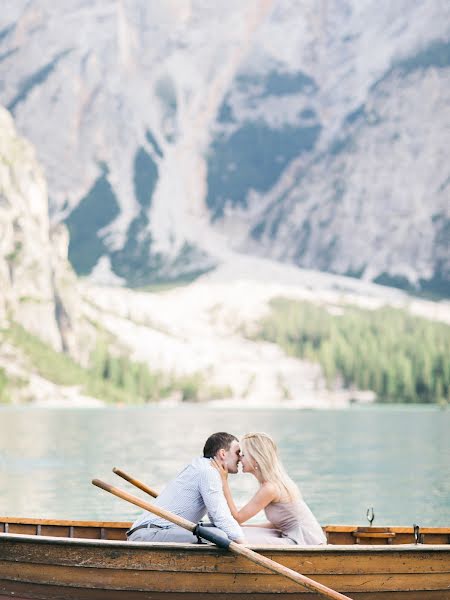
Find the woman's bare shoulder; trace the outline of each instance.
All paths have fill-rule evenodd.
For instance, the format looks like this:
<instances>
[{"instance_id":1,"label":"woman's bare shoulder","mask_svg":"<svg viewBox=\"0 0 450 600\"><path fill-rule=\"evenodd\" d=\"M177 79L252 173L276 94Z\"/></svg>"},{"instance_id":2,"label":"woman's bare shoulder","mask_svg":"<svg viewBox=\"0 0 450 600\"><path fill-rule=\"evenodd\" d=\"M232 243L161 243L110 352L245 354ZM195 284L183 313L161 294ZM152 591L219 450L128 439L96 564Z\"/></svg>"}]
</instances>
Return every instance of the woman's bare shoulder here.
<instances>
[{"instance_id":1,"label":"woman's bare shoulder","mask_svg":"<svg viewBox=\"0 0 450 600\"><path fill-rule=\"evenodd\" d=\"M278 487L273 483L271 482L267 481L262 484L260 489L264 491L265 495L270 496L273 502L274 501L278 501L279 495L280 495Z\"/></svg>"}]
</instances>

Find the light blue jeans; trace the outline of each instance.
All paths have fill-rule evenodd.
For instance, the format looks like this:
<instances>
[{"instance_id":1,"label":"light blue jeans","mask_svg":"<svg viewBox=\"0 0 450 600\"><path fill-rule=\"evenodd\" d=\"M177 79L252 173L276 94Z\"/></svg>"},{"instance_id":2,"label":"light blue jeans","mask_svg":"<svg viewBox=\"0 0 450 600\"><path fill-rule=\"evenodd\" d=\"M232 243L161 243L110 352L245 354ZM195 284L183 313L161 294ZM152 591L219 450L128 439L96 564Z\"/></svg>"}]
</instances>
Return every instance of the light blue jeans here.
<instances>
[{"instance_id":1,"label":"light blue jeans","mask_svg":"<svg viewBox=\"0 0 450 600\"><path fill-rule=\"evenodd\" d=\"M128 541L133 542L156 542L171 543L173 542L186 544L193 543L197 543L197 537L189 531L178 526L175 526L163 529L161 528L140 528L128 537ZM228 539L227 535L220 529L216 527L207 525L214 533L225 539ZM202 541L205 543L209 543L204 540Z\"/></svg>"}]
</instances>

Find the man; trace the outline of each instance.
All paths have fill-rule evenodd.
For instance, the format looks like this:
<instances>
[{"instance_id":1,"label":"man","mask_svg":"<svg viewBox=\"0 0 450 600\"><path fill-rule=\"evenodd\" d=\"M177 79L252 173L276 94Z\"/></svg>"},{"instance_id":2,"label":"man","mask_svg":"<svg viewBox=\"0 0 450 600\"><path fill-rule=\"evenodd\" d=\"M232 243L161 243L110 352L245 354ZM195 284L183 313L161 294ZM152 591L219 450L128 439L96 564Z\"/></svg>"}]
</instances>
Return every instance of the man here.
<instances>
[{"instance_id":1,"label":"man","mask_svg":"<svg viewBox=\"0 0 450 600\"><path fill-rule=\"evenodd\" d=\"M163 491L153 503L196 524L207 513L213 526L210 531L239 543L245 542L242 530L236 520L232 517L223 493L221 477L219 473L211 464L211 460L215 459L232 473L237 473L239 460L239 443L236 437L228 433L219 432L210 436L206 441L203 451L203 457L195 458ZM146 510L134 523L127 533L128 541L196 543L198 538L190 532Z\"/></svg>"}]
</instances>

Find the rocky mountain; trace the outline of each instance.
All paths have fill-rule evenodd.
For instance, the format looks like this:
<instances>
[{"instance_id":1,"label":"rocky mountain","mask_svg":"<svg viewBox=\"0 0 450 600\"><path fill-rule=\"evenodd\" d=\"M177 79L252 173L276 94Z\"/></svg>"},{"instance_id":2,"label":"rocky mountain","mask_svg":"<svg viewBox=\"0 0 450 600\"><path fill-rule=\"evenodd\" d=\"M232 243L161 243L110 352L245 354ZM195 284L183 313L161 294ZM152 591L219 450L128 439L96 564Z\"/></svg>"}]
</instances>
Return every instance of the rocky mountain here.
<instances>
[{"instance_id":1,"label":"rocky mountain","mask_svg":"<svg viewBox=\"0 0 450 600\"><path fill-rule=\"evenodd\" d=\"M36 402L47 406L98 405L104 399L99 388L86 387L86 372L93 373L93 355L99 351L98 342L107 339L107 352L113 355L127 356L134 368L143 364L154 374L167 374L172 382L170 401L182 401L185 381L197 381L200 399L239 405L301 407L344 407L351 401L371 401L375 396L370 390L346 389L339 384L328 389L319 364L289 356L278 345L251 337L261 319L269 313L271 300L278 297L306 300L339 312L346 303L371 309L387 305L399 307L432 320L450 323L450 303L413 299L403 292L351 278L310 271L262 258L232 252L218 268L187 286L181 286L158 293L144 293L118 287L94 286L88 279L78 280L68 262L68 235L64 224L49 225L46 181L31 144L17 135L12 118L6 110L0 108L0 404L4 399L5 383L9 402ZM121 400L120 389L115 401Z\"/></svg>"},{"instance_id":2,"label":"rocky mountain","mask_svg":"<svg viewBox=\"0 0 450 600\"><path fill-rule=\"evenodd\" d=\"M51 223L66 222L70 231L69 256L78 274L90 274L95 281L142 285L154 280L190 277L213 268L236 251L297 265L396 285L419 287L450 295L449 231L450 181L447 156L450 143L450 4L445 0L302 0L231 0L223 5L202 0L160 1L67 0L62 4L45 0L5 0L0 13L0 99L14 115L19 130L34 143L48 179Z\"/></svg>"},{"instance_id":3,"label":"rocky mountain","mask_svg":"<svg viewBox=\"0 0 450 600\"><path fill-rule=\"evenodd\" d=\"M20 323L23 327L45 341L56 350L69 352L81 358L82 342L79 329L79 297L75 275L67 259L68 235L64 225L49 225L47 185L41 168L37 161L33 147L28 142L17 135L12 118L4 108L0 107L0 303L0 319L3 328L11 322Z\"/></svg>"},{"instance_id":4,"label":"rocky mountain","mask_svg":"<svg viewBox=\"0 0 450 600\"><path fill-rule=\"evenodd\" d=\"M84 396L81 386L61 385L42 375L27 355L25 348L7 333L18 325L57 351L70 355L79 363L87 365L99 331L108 332L113 346L119 346L136 360L148 363L152 369L184 375L200 373L219 389L227 389L232 396L252 402L278 402L282 390L301 390L301 405L346 405L348 394L327 393L319 367L286 356L274 345L244 339L238 330L243 323L261 313L261 306L273 293L265 286L246 293L248 300L243 306L235 284L212 285L198 284L163 294L141 294L116 288L93 287L87 282L78 281L68 262L68 235L64 224L51 226L49 221L47 187L43 173L30 143L17 135L13 120L8 112L0 106L0 404L2 400L2 382L8 381L8 399L13 402L31 401L49 405L98 404L99 400Z\"/></svg>"}]
</instances>

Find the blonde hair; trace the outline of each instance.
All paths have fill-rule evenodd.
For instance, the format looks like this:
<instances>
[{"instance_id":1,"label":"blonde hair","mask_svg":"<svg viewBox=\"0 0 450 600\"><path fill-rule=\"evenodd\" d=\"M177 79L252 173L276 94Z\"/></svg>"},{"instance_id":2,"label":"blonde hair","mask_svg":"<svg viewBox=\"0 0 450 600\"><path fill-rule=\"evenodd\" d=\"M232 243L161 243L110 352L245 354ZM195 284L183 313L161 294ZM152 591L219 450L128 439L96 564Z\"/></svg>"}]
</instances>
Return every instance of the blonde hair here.
<instances>
[{"instance_id":1,"label":"blonde hair","mask_svg":"<svg viewBox=\"0 0 450 600\"><path fill-rule=\"evenodd\" d=\"M241 439L241 449L246 453L250 454L257 464L257 468L260 470L263 480L273 483L278 489L280 494L280 498L284 499L287 497L288 501L293 501L300 497L300 493L296 485L287 474L278 456L278 450L276 444L268 434L259 432L245 434Z\"/></svg>"}]
</instances>

